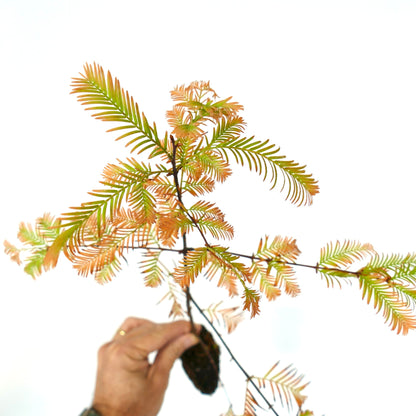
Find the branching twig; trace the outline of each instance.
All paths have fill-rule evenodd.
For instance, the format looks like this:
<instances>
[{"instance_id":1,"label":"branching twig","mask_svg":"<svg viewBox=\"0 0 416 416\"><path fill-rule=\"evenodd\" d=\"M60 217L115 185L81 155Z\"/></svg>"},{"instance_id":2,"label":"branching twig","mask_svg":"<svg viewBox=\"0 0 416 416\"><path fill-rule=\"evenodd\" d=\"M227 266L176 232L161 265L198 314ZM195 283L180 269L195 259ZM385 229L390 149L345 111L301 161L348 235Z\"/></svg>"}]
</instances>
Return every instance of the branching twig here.
<instances>
[{"instance_id":1,"label":"branching twig","mask_svg":"<svg viewBox=\"0 0 416 416\"><path fill-rule=\"evenodd\" d=\"M248 382L253 385L258 394L260 395L267 405L276 416L279 416L273 407L273 406L263 394L259 388L254 382L251 377L242 366L236 358L222 337L213 324L206 315L196 302L190 294L190 299L193 304L204 318L220 340L229 354L231 358L242 372L245 376Z\"/></svg>"},{"instance_id":2,"label":"branching twig","mask_svg":"<svg viewBox=\"0 0 416 416\"><path fill-rule=\"evenodd\" d=\"M290 266L307 268L315 270L317 272L319 271L336 272L344 274L348 274L354 277L360 277L360 273L358 270L357 272L343 269L335 268L331 268L323 266L315 265L311 265L293 262L289 262L284 260L273 259L274 262L284 265L290 265ZM134 250L155 250L172 252L180 254L184 254L195 249L191 247L187 247L182 249L176 249L164 247L133 246L126 246L123 248ZM240 254L242 253L228 252L233 255L251 260L257 260L266 262L271 260L262 258L252 255ZM97 244L92 244L90 245L80 245L80 247L86 248L91 247L95 247ZM207 246L210 247L209 243Z\"/></svg>"},{"instance_id":3,"label":"branching twig","mask_svg":"<svg viewBox=\"0 0 416 416\"><path fill-rule=\"evenodd\" d=\"M190 293L189 285L185 288L187 313L191 324L192 332L197 334L192 316L191 303L193 304L206 321L212 330L217 336L228 353L237 366L245 376L247 381L253 386L256 391L264 401L275 416L279 416L273 406L265 396L247 372L238 361L229 347L214 325L199 306ZM179 205L184 214L190 219L201 236L204 242L206 247L211 247L206 238L197 220L190 215L183 203L181 188L179 181L176 159L178 145L173 136L170 136L173 150L171 160L173 177ZM349 274L356 277L360 276L360 272L354 272L333 268L322 267L317 264L315 266L303 264L276 259L269 259L261 258L256 256L230 252L230 254L251 260L266 261L264 262L274 261L280 264L314 269L317 272L322 270ZM183 233L182 237L183 247L181 250L161 247L136 246L132 247L124 247L130 249L138 249L155 250L175 252L183 255L184 266L186 266L187 253L194 249L187 246L187 234ZM207 354L215 368L215 364L212 359L206 346L202 342ZM219 370L217 367L217 372L219 376Z\"/></svg>"},{"instance_id":4,"label":"branching twig","mask_svg":"<svg viewBox=\"0 0 416 416\"><path fill-rule=\"evenodd\" d=\"M336 272L344 274L349 274L355 277L360 277L360 273L358 270L357 272L343 269L335 268L331 268L323 266L315 265L311 265L293 262L289 262L284 260L273 259L274 262L279 263L283 265L291 265L289 266L308 268L315 270L316 272L321 271L325 271ZM161 247L135 246L125 247L125 248L135 250L139 249L148 250L155 250L175 252L181 254L185 253L185 249L176 249ZM242 253L228 252L231 254L236 256L253 260L265 261L266 262L271 260L262 258L252 255L240 254ZM187 247L186 253L195 249L191 247ZM88 245L83 247L89 247Z\"/></svg>"}]
</instances>

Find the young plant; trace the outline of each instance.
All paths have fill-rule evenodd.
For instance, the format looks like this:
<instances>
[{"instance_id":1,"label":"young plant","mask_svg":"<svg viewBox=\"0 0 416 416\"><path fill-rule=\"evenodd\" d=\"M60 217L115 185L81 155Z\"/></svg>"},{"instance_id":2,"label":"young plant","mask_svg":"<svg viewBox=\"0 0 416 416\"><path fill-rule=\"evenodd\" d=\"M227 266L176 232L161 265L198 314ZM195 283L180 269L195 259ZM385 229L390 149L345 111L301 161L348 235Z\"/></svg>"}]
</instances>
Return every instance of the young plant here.
<instances>
[{"instance_id":1,"label":"young plant","mask_svg":"<svg viewBox=\"0 0 416 416\"><path fill-rule=\"evenodd\" d=\"M313 415L309 410L302 411L305 385L291 366L276 371L276 364L262 377L249 376L240 365L214 327L213 322L224 322L230 333L242 319L242 310L238 307L220 309L220 302L203 311L191 294L190 288L201 274L227 290L230 297L241 296L241 309L250 312L251 319L260 313L259 303L262 296L271 301L284 293L296 297L300 292L295 273L295 267L313 268L331 286L356 281L367 303L373 302L377 311L383 313L386 322L398 333L405 334L416 327L416 319L413 313L416 296L416 255L380 255L370 245L352 241L328 243L315 266L297 263L300 252L294 238L278 236L261 238L253 254L236 253L223 241L233 239L234 229L217 205L201 198L214 190L217 182L223 182L232 174L231 161L247 167L271 183L271 189L279 188L294 205L309 205L319 190L316 180L299 164L286 158L273 143L244 136L245 123L240 114L244 107L230 98L220 99L208 82L193 82L188 86L177 86L171 93L175 106L166 114L171 130L160 135L155 124L149 122L129 93L121 87L119 82L97 64L86 64L80 77L72 79L73 92L96 119L117 124L108 131L117 133L116 140L123 140L135 156L109 164L104 168L101 188L89 193L94 198L72 208L57 219L46 213L34 225L20 224L18 237L24 246L18 248L6 241L4 250L34 278L44 271L56 266L62 252L82 276L93 274L98 283L108 282L121 270L122 262L129 250L144 250L140 268L146 286L167 285L166 297L172 301L171 316L175 317L187 315L193 325L191 302L201 312L247 378L247 385L244 415L254 415L258 404L249 386L265 399L271 411L278 414L260 390L266 386L279 395L282 405L290 406L295 402L298 407L298 415ZM182 357L184 368L199 389L211 394L217 386L219 371L219 349L209 332L204 330L199 349ZM195 360L211 369L212 377L202 381L195 372ZM162 262L167 253L175 253L181 256L173 269L167 269ZM191 232L200 236L200 245L190 247L187 238ZM354 271L354 266L366 260L366 264ZM226 415L234 414L231 408Z\"/></svg>"}]
</instances>

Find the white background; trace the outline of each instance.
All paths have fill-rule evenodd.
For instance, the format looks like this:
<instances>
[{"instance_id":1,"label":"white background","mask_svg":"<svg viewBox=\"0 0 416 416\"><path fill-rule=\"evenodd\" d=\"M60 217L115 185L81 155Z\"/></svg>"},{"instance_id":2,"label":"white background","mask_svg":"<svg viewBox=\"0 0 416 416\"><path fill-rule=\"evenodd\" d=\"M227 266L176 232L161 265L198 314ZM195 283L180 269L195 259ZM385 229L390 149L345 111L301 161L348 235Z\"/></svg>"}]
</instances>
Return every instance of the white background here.
<instances>
[{"instance_id":1,"label":"white background","mask_svg":"<svg viewBox=\"0 0 416 416\"><path fill-rule=\"evenodd\" d=\"M302 1L176 1L0 0L1 238L14 242L20 220L30 222L47 211L56 215L88 199L87 192L97 187L104 164L128 156L127 150L104 131L111 126L92 119L69 93L70 79L81 71L83 63L97 61L121 80L150 120L165 130L164 112L171 106L169 92L174 86L207 79L223 99L231 95L246 107L247 134L274 141L288 157L305 164L320 182L321 192L311 207L299 208L290 205L277 190L270 192L261 179L240 169L212 196L236 228L235 251L252 252L264 234L295 236L302 253L300 262L316 264L320 248L330 241L349 239L372 243L381 253L415 251L414 198L414 154L416 95L416 9L413 1L396 0ZM0 296L0 414L7 416L76 415L92 401L97 348L111 337L124 318L131 315L166 321L169 305L155 306L165 291L143 288L135 256L129 258L129 266L106 287L78 276L67 262L34 281L1 253ZM414 411L415 333L399 337L383 323L384 319L362 300L357 285L330 290L315 272L299 270L298 277L303 293L297 298L282 297L272 304L262 303L262 316L244 322L226 341L250 374L263 375L277 359L284 365L293 363L309 382L306 406L318 416L410 415ZM161 414L216 416L227 410L229 404L222 388L212 397L203 396L188 382L177 363ZM242 412L245 378L223 352L222 377L236 412ZM203 308L223 297L224 292L208 291L202 277L193 292ZM276 405L279 415L287 414Z\"/></svg>"}]
</instances>

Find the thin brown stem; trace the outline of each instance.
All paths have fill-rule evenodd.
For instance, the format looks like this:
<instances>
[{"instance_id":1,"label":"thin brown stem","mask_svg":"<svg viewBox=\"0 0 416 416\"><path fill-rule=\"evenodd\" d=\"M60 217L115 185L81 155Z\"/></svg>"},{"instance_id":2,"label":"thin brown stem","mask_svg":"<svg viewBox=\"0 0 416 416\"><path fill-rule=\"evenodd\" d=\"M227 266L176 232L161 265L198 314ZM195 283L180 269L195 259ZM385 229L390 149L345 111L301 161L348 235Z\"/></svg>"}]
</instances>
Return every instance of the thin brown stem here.
<instances>
[{"instance_id":1,"label":"thin brown stem","mask_svg":"<svg viewBox=\"0 0 416 416\"><path fill-rule=\"evenodd\" d=\"M252 376L249 375L236 358L232 352L223 338L217 330L213 324L206 315L196 302L190 294L190 299L193 304L207 322L211 328L215 333L221 342L224 346L231 358L242 372L245 376L247 380L255 389L265 402L270 410L277 416L279 416L273 407L273 406L264 395L259 388L252 379Z\"/></svg>"},{"instance_id":2,"label":"thin brown stem","mask_svg":"<svg viewBox=\"0 0 416 416\"><path fill-rule=\"evenodd\" d=\"M317 272L321 270L326 271L336 272L354 275L355 277L360 277L360 273L336 268L331 268L323 266L319 266L317 263L315 266L304 264L282 260L277 259L273 259L273 261L282 264L287 265L298 267L308 268L313 269ZM252 255L247 255L238 253L230 252L230 254L245 258L252 260L256 260L268 262L272 261L271 259L266 259Z\"/></svg>"},{"instance_id":3,"label":"thin brown stem","mask_svg":"<svg viewBox=\"0 0 416 416\"><path fill-rule=\"evenodd\" d=\"M361 274L359 271L355 272L353 271L336 268L332 268L323 266L315 265L311 265L293 262L289 262L284 260L274 259L272 261L279 263L283 265L290 265L290 266L307 268L315 270L316 272L320 271L324 271L335 272L346 274L359 278ZM158 250L162 251L175 252L179 254L184 254L190 251L194 250L194 248L184 245L185 248L181 249L175 249L164 247L135 246L126 246L123 248L134 250ZM251 260L257 260L266 262L271 261L270 259L266 259L252 255L240 254L242 253L229 252L230 254L235 255L239 257L244 258ZM91 247L96 247L96 244L92 244L90 245L81 245L80 247L86 248ZM211 247L208 243L207 247Z\"/></svg>"},{"instance_id":4,"label":"thin brown stem","mask_svg":"<svg viewBox=\"0 0 416 416\"><path fill-rule=\"evenodd\" d=\"M182 200L182 194L179 182L177 165L176 164L176 156L178 144L174 140L173 136L170 136L171 141L173 149L171 162L173 175L177 196L181 209L186 213ZM191 298L189 286L185 289L186 295L186 299L187 313L190 320L192 333L197 333L193 320L191 308L191 304L190 300ZM185 266L186 265L186 261L188 249L187 242L186 233L183 233L182 237L183 243L183 247L182 252Z\"/></svg>"}]
</instances>

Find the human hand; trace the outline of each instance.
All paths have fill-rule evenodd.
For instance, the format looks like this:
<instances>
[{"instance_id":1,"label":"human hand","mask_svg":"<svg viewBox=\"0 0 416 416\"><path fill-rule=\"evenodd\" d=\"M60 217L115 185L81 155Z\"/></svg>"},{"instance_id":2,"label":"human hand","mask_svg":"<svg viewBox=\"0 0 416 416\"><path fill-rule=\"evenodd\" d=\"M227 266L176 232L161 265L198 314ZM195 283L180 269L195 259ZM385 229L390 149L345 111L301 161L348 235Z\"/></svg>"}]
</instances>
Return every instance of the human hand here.
<instances>
[{"instance_id":1,"label":"human hand","mask_svg":"<svg viewBox=\"0 0 416 416\"><path fill-rule=\"evenodd\" d=\"M127 318L112 341L103 345L99 350L96 386L93 402L93 407L103 416L155 416L159 412L168 383L170 371L175 361L185 350L199 342L198 337L191 333L191 324L186 321L181 321L159 324L143 319L133 318ZM153 351L158 351L153 363L149 365L148 356Z\"/></svg>"}]
</instances>

